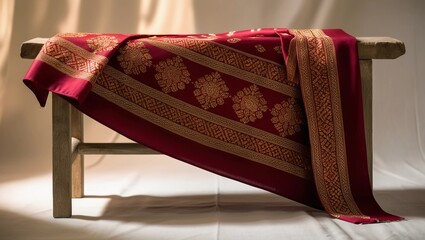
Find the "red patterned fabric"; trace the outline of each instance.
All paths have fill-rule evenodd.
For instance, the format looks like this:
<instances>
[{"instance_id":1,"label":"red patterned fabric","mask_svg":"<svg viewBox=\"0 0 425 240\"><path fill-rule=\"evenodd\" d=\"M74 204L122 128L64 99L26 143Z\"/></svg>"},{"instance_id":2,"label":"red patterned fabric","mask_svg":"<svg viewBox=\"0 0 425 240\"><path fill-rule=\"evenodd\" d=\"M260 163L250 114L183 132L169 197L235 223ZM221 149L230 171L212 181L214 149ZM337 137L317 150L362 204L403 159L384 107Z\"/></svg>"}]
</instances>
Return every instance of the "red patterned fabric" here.
<instances>
[{"instance_id":1,"label":"red patterned fabric","mask_svg":"<svg viewBox=\"0 0 425 240\"><path fill-rule=\"evenodd\" d=\"M76 33L59 34L49 40L44 46L24 78L24 82L35 94L41 105L45 105L49 91L63 96L84 113L127 137L173 157L207 170L272 192L315 208L325 209L331 216L355 223L368 223L402 219L384 212L374 200L368 177L358 59L355 39L341 30L254 29L245 31L211 34L153 36L139 35Z\"/></svg>"}]
</instances>

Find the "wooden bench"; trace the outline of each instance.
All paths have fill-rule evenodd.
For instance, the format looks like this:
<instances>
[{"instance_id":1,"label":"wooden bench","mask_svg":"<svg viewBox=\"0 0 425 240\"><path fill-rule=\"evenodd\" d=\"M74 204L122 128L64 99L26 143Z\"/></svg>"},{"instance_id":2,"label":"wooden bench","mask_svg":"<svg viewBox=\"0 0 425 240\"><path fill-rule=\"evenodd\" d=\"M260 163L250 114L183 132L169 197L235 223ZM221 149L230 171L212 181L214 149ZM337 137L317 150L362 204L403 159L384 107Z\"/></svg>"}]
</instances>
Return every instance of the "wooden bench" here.
<instances>
[{"instance_id":1,"label":"wooden bench","mask_svg":"<svg viewBox=\"0 0 425 240\"><path fill-rule=\"evenodd\" d=\"M57 95L53 94L52 102L53 148L53 213L54 217L70 217L72 214L72 198L80 198L84 196L84 155L91 154L159 154L159 153L144 146L136 143L84 143L83 118L82 113L77 110L67 102ZM395 59L405 53L405 47L402 41L387 37L358 37L358 45L363 95L363 101L368 158L369 174L372 182L372 160L373 156L372 145L372 59ZM36 38L23 43L21 49L21 57L27 59L34 59L47 39L45 38Z\"/></svg>"}]
</instances>

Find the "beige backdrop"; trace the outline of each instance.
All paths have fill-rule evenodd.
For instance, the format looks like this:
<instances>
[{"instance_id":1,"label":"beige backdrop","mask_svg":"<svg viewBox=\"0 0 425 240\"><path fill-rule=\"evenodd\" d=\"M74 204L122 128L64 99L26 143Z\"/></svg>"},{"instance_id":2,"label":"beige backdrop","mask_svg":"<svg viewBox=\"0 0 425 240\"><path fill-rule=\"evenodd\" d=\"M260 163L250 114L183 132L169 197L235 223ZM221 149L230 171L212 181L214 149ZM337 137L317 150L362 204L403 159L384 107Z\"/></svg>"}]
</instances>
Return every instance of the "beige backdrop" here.
<instances>
[{"instance_id":1,"label":"beige backdrop","mask_svg":"<svg viewBox=\"0 0 425 240\"><path fill-rule=\"evenodd\" d=\"M383 60L374 62L374 143L375 173L389 175L399 179L399 184L416 187L425 185L418 181L425 171L425 31L425 0L358 0L352 1L330 0L326 1L296 0L187 0L174 1L160 0L130 0L124 1L102 0L0 0L0 181L8 181L50 172L51 136L50 101L45 109L40 108L34 96L22 83L22 78L31 61L19 59L19 49L22 42L35 37L49 37L59 32L77 32L158 33L207 33L263 27L314 28L342 28L352 35L359 36L388 36L398 38L406 43L407 54L396 60ZM112 140L116 139L116 134L86 119L87 139L92 141L101 139Z\"/></svg>"}]
</instances>

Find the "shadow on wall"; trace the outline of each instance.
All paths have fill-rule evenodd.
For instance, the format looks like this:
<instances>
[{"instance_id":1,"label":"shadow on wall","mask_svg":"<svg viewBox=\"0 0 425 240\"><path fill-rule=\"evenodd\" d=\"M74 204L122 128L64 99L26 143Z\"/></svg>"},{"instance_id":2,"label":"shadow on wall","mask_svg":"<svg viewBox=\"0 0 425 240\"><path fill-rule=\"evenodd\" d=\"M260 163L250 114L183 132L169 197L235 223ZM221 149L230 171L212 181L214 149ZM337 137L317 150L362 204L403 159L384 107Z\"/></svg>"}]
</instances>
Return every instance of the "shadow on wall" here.
<instances>
[{"instance_id":1,"label":"shadow on wall","mask_svg":"<svg viewBox=\"0 0 425 240\"><path fill-rule=\"evenodd\" d=\"M255 28L272 28L276 27L285 28L322 28L327 25L330 25L331 21L330 16L334 16L344 10L344 5L337 1L309 1L289 0L285 1L279 0L269 0L265 2L256 0L232 1L220 0L214 1L193 1L195 20L195 27L197 32L207 32L211 33L250 29ZM338 12L334 10L338 8Z\"/></svg>"},{"instance_id":2,"label":"shadow on wall","mask_svg":"<svg viewBox=\"0 0 425 240\"><path fill-rule=\"evenodd\" d=\"M125 5L117 1L109 0L77 1L73 0L63 1L49 0L37 1L15 0L10 49L6 64L2 68L6 69L7 75L2 81L2 89L8 89L2 92L0 104L1 104L2 117L0 121L0 159L2 166L0 170L0 181L6 181L18 179L40 174L51 171L51 130L50 99L45 109L41 109L32 93L22 84L22 78L32 61L20 59L19 55L21 42L37 37L50 37L59 32L136 32L139 26L141 6L143 1L137 0L127 1ZM156 12L156 4L149 4L147 12ZM104 136L111 133L102 131L93 134ZM142 20L149 22L153 16L148 15ZM89 128L93 121L89 120Z\"/></svg>"},{"instance_id":3,"label":"shadow on wall","mask_svg":"<svg viewBox=\"0 0 425 240\"><path fill-rule=\"evenodd\" d=\"M0 103L4 112L0 124L0 158L2 166L0 180L5 180L21 178L27 175L32 175L41 173L46 171L50 164L49 154L51 142L48 137L50 134L50 117L47 111L41 111L32 94L27 90L22 82L22 77L30 65L30 61L20 59L19 55L20 47L22 42L37 36L50 36L58 31L58 24L64 21L68 10L68 6L60 3L62 1L30 1L19 0L15 1L12 33L11 42L7 65L7 75L4 80L3 88L9 90L4 93L3 99Z\"/></svg>"},{"instance_id":4,"label":"shadow on wall","mask_svg":"<svg viewBox=\"0 0 425 240\"><path fill-rule=\"evenodd\" d=\"M34 96L22 83L21 79L30 66L31 61L20 59L19 54L21 42L37 37L50 37L60 32L88 32L111 33L140 33L194 32L193 23L192 0L188 0L171 3L167 0L129 0L124 4L114 0L71 0L63 1L49 0L37 1L15 0L12 34L6 69L8 75L2 81L1 87L8 91L2 91L1 100L2 117L0 121L0 159L2 166L0 170L0 181L6 181L36 175L51 171L51 132L50 99L45 109L40 109ZM86 124L88 132L87 139L93 138L107 140L113 138L111 131L96 127L94 132L89 130L95 121L88 119Z\"/></svg>"}]
</instances>

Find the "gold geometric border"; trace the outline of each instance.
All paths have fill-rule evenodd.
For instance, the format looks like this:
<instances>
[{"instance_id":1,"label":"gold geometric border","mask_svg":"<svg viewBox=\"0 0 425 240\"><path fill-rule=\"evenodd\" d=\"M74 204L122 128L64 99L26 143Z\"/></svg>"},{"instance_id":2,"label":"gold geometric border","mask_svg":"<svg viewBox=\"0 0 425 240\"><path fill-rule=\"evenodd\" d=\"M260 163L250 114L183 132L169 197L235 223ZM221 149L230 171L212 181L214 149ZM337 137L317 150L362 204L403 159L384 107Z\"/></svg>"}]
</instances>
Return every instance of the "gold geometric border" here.
<instances>
[{"instance_id":1,"label":"gold geometric border","mask_svg":"<svg viewBox=\"0 0 425 240\"><path fill-rule=\"evenodd\" d=\"M84 80L89 81L93 80L96 75L92 74L93 73L84 72L77 70L74 68L67 65L53 57L43 52L40 52L35 59L41 61L49 65L59 71L69 76L80 79Z\"/></svg>"},{"instance_id":2,"label":"gold geometric border","mask_svg":"<svg viewBox=\"0 0 425 240\"><path fill-rule=\"evenodd\" d=\"M165 117L163 117L152 111L143 107L132 100L135 96L120 96L124 93L116 93L112 91L106 86L101 86L97 83L93 88L94 92L102 97L141 118L170 131L204 145L248 159L252 161L266 165L282 171L284 171L305 179L311 179L311 171L297 166L284 160L275 158L241 146L223 141L223 140L208 136L200 132L184 126ZM155 100L151 97L147 97L152 105ZM306 156L299 155L303 160ZM145 92L140 92L140 94L145 94ZM159 102L163 100L162 99L157 101ZM174 110L172 111L179 114ZM108 77L114 78L108 75ZM116 86L115 82L113 85Z\"/></svg>"},{"instance_id":3,"label":"gold geometric border","mask_svg":"<svg viewBox=\"0 0 425 240\"><path fill-rule=\"evenodd\" d=\"M53 42L58 45L59 45L80 56L86 59L90 60L99 64L105 64L109 61L107 57L100 55L98 55L86 50L75 44L63 38L57 37L53 37L48 40L49 42Z\"/></svg>"},{"instance_id":4,"label":"gold geometric border","mask_svg":"<svg viewBox=\"0 0 425 240\"><path fill-rule=\"evenodd\" d=\"M224 73L234 77L236 77L255 84L292 97L297 98L301 98L301 94L299 89L280 82L276 81L270 79L225 63L216 60L183 47L166 42L160 41L153 39L144 39L143 41L150 44L154 46L175 54L183 57L196 63Z\"/></svg>"},{"instance_id":5,"label":"gold geometric border","mask_svg":"<svg viewBox=\"0 0 425 240\"><path fill-rule=\"evenodd\" d=\"M296 52L300 74L303 97L309 128L313 170L316 184L321 202L328 213L336 217L344 216L365 218L369 217L362 214L357 205L351 192L347 166L347 160L342 112L336 56L332 39L324 34L321 30L289 30L295 36Z\"/></svg>"},{"instance_id":6,"label":"gold geometric border","mask_svg":"<svg viewBox=\"0 0 425 240\"><path fill-rule=\"evenodd\" d=\"M42 49L36 59L41 61L70 76L93 82L95 80L95 76L102 70L109 60L103 56L95 54L85 50L69 41L59 37L52 37L43 45Z\"/></svg>"},{"instance_id":7,"label":"gold geometric border","mask_svg":"<svg viewBox=\"0 0 425 240\"><path fill-rule=\"evenodd\" d=\"M285 82L286 78L285 69L281 64L268 59L239 50L222 44L218 42L202 39L178 38L155 38L155 40L168 43L188 49L213 59L241 69L247 71L274 81ZM255 63L256 67L254 68L245 63Z\"/></svg>"},{"instance_id":8,"label":"gold geometric border","mask_svg":"<svg viewBox=\"0 0 425 240\"><path fill-rule=\"evenodd\" d=\"M236 131L241 132L254 137L274 144L305 155L310 156L310 149L309 147L294 141L250 126L221 116L199 108L171 96L148 86L119 71L112 67L106 65L104 72L118 81L123 84L139 91L153 98L158 99L162 102L173 107L173 108L180 109L191 114L213 123L226 126L226 127Z\"/></svg>"}]
</instances>

